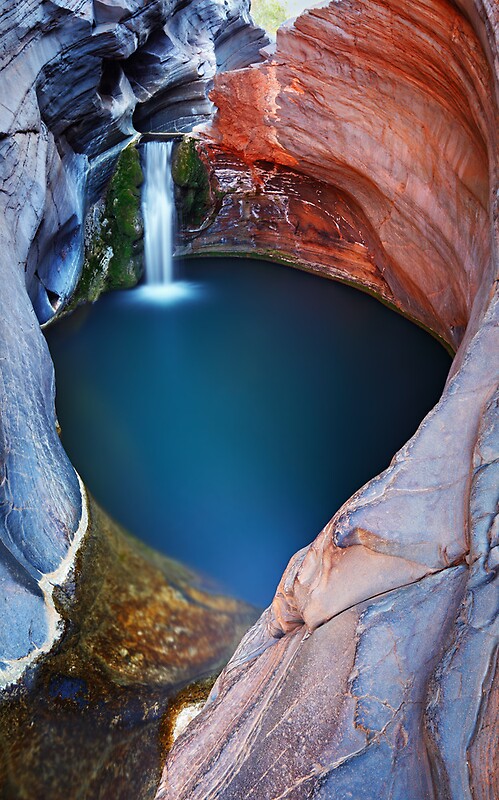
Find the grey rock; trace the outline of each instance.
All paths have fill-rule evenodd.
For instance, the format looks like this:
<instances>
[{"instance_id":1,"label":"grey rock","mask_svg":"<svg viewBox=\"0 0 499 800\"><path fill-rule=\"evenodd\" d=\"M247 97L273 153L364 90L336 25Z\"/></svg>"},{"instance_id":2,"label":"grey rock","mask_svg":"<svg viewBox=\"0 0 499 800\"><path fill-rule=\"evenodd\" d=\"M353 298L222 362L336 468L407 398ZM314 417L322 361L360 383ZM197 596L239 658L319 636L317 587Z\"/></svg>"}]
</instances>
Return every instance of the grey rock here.
<instances>
[{"instance_id":1,"label":"grey rock","mask_svg":"<svg viewBox=\"0 0 499 800\"><path fill-rule=\"evenodd\" d=\"M229 151L231 158L216 157L215 176L236 192L223 202L214 226L235 247L239 235L242 251L277 252L284 263L313 265L321 254L324 274L369 285L362 260L341 262L345 236L329 240L330 261L320 251L316 223L327 204L309 203L309 227L303 201L294 242L280 221L275 235L267 231L271 213L258 225L245 225L242 210L270 208L272 170L290 174L289 188L307 199L294 171L354 197L382 241L372 260L402 308L458 349L441 400L384 472L356 491L312 543L294 556L280 581L273 603L247 635L219 679L210 701L177 742L167 758L157 800L276 798L451 800L499 797L496 741L499 700L497 665L499 595L498 591L497 388L499 381L498 192L497 80L499 25L498 7L488 1L391 3L389 11L383 2L357 0L314 8L280 30L272 62L217 77L213 95L220 111L205 133L213 152ZM209 228L198 233L189 246L199 254L215 249ZM475 124L475 144L457 157L460 120L465 140ZM284 212L292 195L281 178L277 199ZM435 120L421 127L423 110L435 112ZM453 142L452 159L443 155L442 140ZM386 298L374 269L371 287ZM367 228L354 227L360 247Z\"/></svg>"},{"instance_id":2,"label":"grey rock","mask_svg":"<svg viewBox=\"0 0 499 800\"><path fill-rule=\"evenodd\" d=\"M65 580L85 525L85 504L79 480L61 445L56 428L53 367L39 323L45 323L61 310L71 295L81 271L84 222L87 209L101 194L120 149L136 134L132 117L138 105L154 101L154 95L161 90L161 104L173 106L168 112L171 123L189 127L212 110L206 94L216 68L217 40L223 42L223 64L231 57L224 31L238 31L234 42L245 64L259 57L258 50L267 38L249 19L247 3L195 0L186 4L167 0L54 0L42 3L30 1L9 2L3 6L0 24L0 218L0 272L2 291L0 318L0 570L0 682L16 680L33 657L46 651L62 631L52 598L53 586ZM141 88L136 76L142 74L142 60L167 27L174 31L168 58L160 58L154 73ZM202 70L201 61L209 60L210 69Z\"/></svg>"},{"instance_id":3,"label":"grey rock","mask_svg":"<svg viewBox=\"0 0 499 800\"><path fill-rule=\"evenodd\" d=\"M240 661L238 652L218 681L211 701L189 727L172 752L157 798L185 798L209 800L249 797L324 798L433 798L428 767L420 769L426 748L420 723L427 682L441 655L442 643L451 626L466 579L466 568L455 567L342 612L310 634L304 627L281 639L250 662ZM203 751L196 751L191 745L198 740L203 741ZM223 712L231 707L231 717Z\"/></svg>"}]
</instances>

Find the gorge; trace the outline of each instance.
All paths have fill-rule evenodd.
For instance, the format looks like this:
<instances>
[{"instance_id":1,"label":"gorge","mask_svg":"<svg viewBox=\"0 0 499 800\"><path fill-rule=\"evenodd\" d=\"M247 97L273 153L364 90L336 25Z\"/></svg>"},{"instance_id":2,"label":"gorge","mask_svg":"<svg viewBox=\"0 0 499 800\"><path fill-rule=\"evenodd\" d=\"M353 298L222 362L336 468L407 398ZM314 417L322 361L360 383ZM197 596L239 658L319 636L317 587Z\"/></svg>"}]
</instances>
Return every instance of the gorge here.
<instances>
[{"instance_id":1,"label":"gorge","mask_svg":"<svg viewBox=\"0 0 499 800\"><path fill-rule=\"evenodd\" d=\"M497 572L498 180L497 176L498 8L494 0L342 0L311 9L279 28L275 47L252 21L247 3L236 0L193 0L187 3L134 0L25 0L6 4L1 17L0 195L1 349L0 718L0 796L170 799L309 798L492 798L497 796ZM334 499L323 531L291 558L270 605L261 616L245 603L215 592L199 576L133 541L96 506L62 447L54 408L55 384L50 355L40 328L105 291L136 285L144 268L137 133L173 133L172 174L181 222L176 241L179 256L250 256L286 265L361 288L433 333L454 356L442 396L389 464L341 505ZM176 722L184 709L199 709L206 704L180 735ZM77 320L82 308L58 326Z\"/></svg>"}]
</instances>

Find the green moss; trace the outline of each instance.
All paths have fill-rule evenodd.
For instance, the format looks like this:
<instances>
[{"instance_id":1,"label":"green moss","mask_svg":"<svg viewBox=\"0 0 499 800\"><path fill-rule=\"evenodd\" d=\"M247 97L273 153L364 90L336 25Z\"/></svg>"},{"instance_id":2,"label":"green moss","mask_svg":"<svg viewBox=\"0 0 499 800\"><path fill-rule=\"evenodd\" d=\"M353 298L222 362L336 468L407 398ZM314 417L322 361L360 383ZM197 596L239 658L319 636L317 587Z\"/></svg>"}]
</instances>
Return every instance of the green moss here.
<instances>
[{"instance_id":1,"label":"green moss","mask_svg":"<svg viewBox=\"0 0 499 800\"><path fill-rule=\"evenodd\" d=\"M108 239L114 251L109 263L106 288L125 288L135 285L140 275L137 271L135 243L143 234L140 206L140 188L143 178L138 151L133 144L122 150L116 169L109 185L105 203L105 214L109 222Z\"/></svg>"},{"instance_id":2,"label":"green moss","mask_svg":"<svg viewBox=\"0 0 499 800\"><path fill-rule=\"evenodd\" d=\"M203 221L213 204L210 187L208 171L198 152L193 138L186 137L175 148L172 160L172 177L177 189L177 201L183 224L187 228L197 228Z\"/></svg>"},{"instance_id":3,"label":"green moss","mask_svg":"<svg viewBox=\"0 0 499 800\"><path fill-rule=\"evenodd\" d=\"M85 234L85 254L81 277L66 312L84 302L93 302L106 290L129 288L136 285L141 276L143 268L143 227L141 209L140 189L143 179L139 154L134 144L130 144L121 153L103 199L90 210L86 219Z\"/></svg>"}]
</instances>

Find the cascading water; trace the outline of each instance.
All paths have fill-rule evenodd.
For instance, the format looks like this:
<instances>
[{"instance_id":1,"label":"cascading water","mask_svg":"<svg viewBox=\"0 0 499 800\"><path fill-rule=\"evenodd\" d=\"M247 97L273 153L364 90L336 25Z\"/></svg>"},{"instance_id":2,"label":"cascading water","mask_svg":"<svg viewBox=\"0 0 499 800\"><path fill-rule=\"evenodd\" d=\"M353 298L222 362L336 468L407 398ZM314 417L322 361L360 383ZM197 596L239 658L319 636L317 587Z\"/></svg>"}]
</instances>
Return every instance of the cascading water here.
<instances>
[{"instance_id":1,"label":"cascading water","mask_svg":"<svg viewBox=\"0 0 499 800\"><path fill-rule=\"evenodd\" d=\"M175 209L174 200L174 187L171 173L172 141L150 141L144 145L144 184L142 198L144 225L145 259L145 280L148 285L167 285L173 282L173 266L172 257Z\"/></svg>"}]
</instances>

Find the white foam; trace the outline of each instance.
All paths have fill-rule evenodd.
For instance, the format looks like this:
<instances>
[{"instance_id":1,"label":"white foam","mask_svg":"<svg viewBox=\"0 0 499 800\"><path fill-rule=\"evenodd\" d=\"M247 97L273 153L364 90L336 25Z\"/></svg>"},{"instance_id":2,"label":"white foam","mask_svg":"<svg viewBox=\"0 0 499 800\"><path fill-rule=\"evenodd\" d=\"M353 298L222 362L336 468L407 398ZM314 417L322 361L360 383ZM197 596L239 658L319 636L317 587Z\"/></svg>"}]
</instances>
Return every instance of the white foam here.
<instances>
[{"instance_id":1,"label":"white foam","mask_svg":"<svg viewBox=\"0 0 499 800\"><path fill-rule=\"evenodd\" d=\"M142 207L144 227L145 278L147 284L155 285L170 284L173 279L173 241L175 226L175 212L174 187L171 172L171 165L173 141L149 141L144 146L144 183L142 197Z\"/></svg>"}]
</instances>

